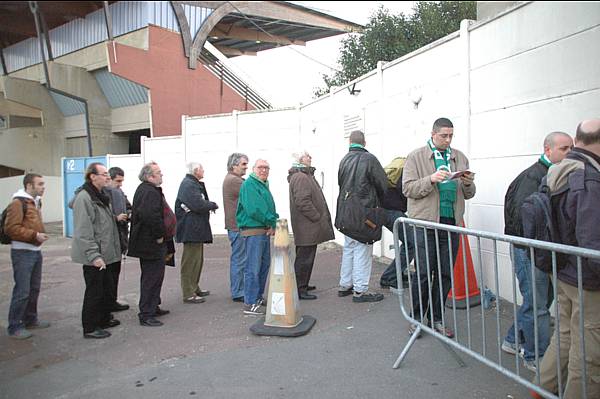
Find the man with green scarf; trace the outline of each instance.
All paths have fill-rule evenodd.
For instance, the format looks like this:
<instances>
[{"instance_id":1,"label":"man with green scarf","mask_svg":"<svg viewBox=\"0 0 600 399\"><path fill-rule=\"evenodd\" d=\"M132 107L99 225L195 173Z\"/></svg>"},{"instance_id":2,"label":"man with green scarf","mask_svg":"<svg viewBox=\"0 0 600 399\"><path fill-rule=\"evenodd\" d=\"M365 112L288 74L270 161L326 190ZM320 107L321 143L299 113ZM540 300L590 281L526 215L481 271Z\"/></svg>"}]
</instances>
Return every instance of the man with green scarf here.
<instances>
[{"instance_id":1,"label":"man with green scarf","mask_svg":"<svg viewBox=\"0 0 600 399\"><path fill-rule=\"evenodd\" d=\"M452 172L467 171L469 167L468 159L462 152L450 147L453 136L453 124L448 118L439 118L434 122L430 138L426 145L415 150L408 155L403 173L403 193L408 199L408 217L439 223L458 226L462 225L466 199L472 198L475 194L474 173L465 173L458 179L449 179ZM449 259L449 251L452 250L452 260L456 259L460 239L456 233L450 233L451 247L448 243L448 232L439 230L437 240L434 230L428 230L425 236L422 231L417 233L416 248L418 255L417 273L411 276L413 317L422 322L428 317L432 327L438 332L450 338L455 335L444 318L444 306L451 287L451 275L453 268ZM439 260L441 273L438 273L438 256L437 247L439 247ZM416 327L412 325L408 332L413 333ZM432 303L429 303L429 292L431 291ZM428 281L432 281L430 291Z\"/></svg>"},{"instance_id":2,"label":"man with green scarf","mask_svg":"<svg viewBox=\"0 0 600 399\"><path fill-rule=\"evenodd\" d=\"M518 311L518 325L516 329L514 323L510 327L501 347L503 351L515 355L521 347L525 367L532 371L536 371L535 356L535 348L534 315L537 315L538 333L538 354L541 359L550 343L551 332L549 308L553 300L553 294L551 288L549 275L534 267L535 284L536 312L533 307L533 286L530 261L528 257L529 250L525 247L515 246L510 253L523 301ZM567 155L573 146L573 138L564 132L552 132L546 136L543 146L544 151L536 162L521 173L511 182L505 195L504 208L505 234L523 237L523 227L520 209L525 199L537 190L552 165L561 162Z\"/></svg>"}]
</instances>

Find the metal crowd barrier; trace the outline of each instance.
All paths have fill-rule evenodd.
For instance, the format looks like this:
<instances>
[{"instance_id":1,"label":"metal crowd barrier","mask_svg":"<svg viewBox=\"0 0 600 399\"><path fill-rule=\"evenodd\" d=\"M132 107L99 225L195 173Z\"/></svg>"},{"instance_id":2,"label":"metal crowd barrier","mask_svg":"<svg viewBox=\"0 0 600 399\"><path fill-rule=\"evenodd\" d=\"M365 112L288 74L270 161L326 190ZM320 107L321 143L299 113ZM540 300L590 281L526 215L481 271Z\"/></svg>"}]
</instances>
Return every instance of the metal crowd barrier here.
<instances>
[{"instance_id":1,"label":"metal crowd barrier","mask_svg":"<svg viewBox=\"0 0 600 399\"><path fill-rule=\"evenodd\" d=\"M422 332L437 338L462 367L466 365L455 351L455 349L481 362L523 385L527 388L546 398L562 398L566 382L565 363L568 359L561 359L559 334L560 328L559 315L561 304L558 299L557 268L557 253L577 256L578 296L580 305L579 330L584 332L584 301L582 283L582 258L600 261L600 251L551 243L420 220L401 217L395 221L393 230L399 302L403 317L416 327L408 342L397 359L393 367L398 368L410 349ZM487 336L490 332L485 323L494 317L487 314L484 305L484 289L480 286L480 312L470 310L465 245L461 245L464 264L464 281L467 292L466 298L466 332L464 323L458 323L455 295L448 301L447 308L451 304L453 325L455 334L453 338L449 338L425 323L426 318L433 319L433 307L424 307L419 269L419 259L424 256L427 269L428 302L432 304L432 278L442 280L441 273L439 238L440 232L446 232L450 270L451 289L455 294L454 261L452 251L452 233L457 233L462 241L472 237L476 239L479 278L481 282L493 270L492 278L496 296L499 300L499 290L498 241L510 244L511 255L514 255L514 245L528 248L529 253L533 303L536 371L533 382L521 374L524 367L520 365L520 346L518 328L515 332L516 338L515 371L503 366L503 358L510 356L501 350L502 342L509 325L501 326L500 305L495 306L495 344L497 351L488 351ZM552 334L556 344L556 370L558 391L557 395L540 387L540 366L542 359L539 355L538 340L539 335L536 296L534 249L549 250L552 254L552 264L551 285L554 296L554 326ZM510 275L512 283L512 298L507 298L512 304L512 317L515 327L518 326L517 297L517 281L514 264L511 260L512 268L501 271ZM580 339L582 383L582 398L588 399L588 376L586 366L586 344L582 333ZM426 238L424 254L417 244L418 236L427 237L427 232L433 232L435 236L437 265L430 265L430 254ZM482 266L482 240L490 240L493 265ZM415 270L408 272L408 288L403 287L400 257L405 256L406 264L410 265L413 256ZM420 315L413 315L412 288L413 283L419 284L419 299ZM473 342L473 334L472 325L474 320L481 323L481 342ZM412 234L415 254L410 254L407 244L400 251L400 241L406 242L407 234ZM442 325L444 330L448 324L447 316L443 305L444 301L440 300L441 305ZM443 287L439 283L441 296ZM465 316L462 312L460 318ZM408 290L407 299L405 293Z\"/></svg>"}]
</instances>

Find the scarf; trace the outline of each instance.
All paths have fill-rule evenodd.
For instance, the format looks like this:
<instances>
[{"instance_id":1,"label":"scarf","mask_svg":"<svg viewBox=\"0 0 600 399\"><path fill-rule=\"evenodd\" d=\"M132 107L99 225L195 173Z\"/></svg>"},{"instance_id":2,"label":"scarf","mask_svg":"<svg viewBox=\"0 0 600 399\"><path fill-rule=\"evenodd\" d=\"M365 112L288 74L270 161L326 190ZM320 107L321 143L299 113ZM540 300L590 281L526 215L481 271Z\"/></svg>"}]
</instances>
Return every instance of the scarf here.
<instances>
[{"instance_id":1,"label":"scarf","mask_svg":"<svg viewBox=\"0 0 600 399\"><path fill-rule=\"evenodd\" d=\"M85 182L82 187L90 196L93 201L98 202L104 205L105 207L110 208L110 201L109 196L104 193L103 191L99 191L92 183Z\"/></svg>"},{"instance_id":2,"label":"scarf","mask_svg":"<svg viewBox=\"0 0 600 399\"><path fill-rule=\"evenodd\" d=\"M350 144L350 148L359 148L364 149L364 146L360 144L354 143L352 144Z\"/></svg>"},{"instance_id":3,"label":"scarf","mask_svg":"<svg viewBox=\"0 0 600 399\"><path fill-rule=\"evenodd\" d=\"M539 159L539 161L547 167L549 168L549 167L553 165L553 164L545 154L542 154Z\"/></svg>"},{"instance_id":4,"label":"scarf","mask_svg":"<svg viewBox=\"0 0 600 399\"><path fill-rule=\"evenodd\" d=\"M447 180L436 184L440 195L440 217L454 218L454 204L456 200L457 182L452 180ZM443 154L437 149L433 143L432 139L428 139L428 145L434 155L434 159L436 170L444 169L451 172L450 163L451 154L452 152L450 147L447 148Z\"/></svg>"}]
</instances>

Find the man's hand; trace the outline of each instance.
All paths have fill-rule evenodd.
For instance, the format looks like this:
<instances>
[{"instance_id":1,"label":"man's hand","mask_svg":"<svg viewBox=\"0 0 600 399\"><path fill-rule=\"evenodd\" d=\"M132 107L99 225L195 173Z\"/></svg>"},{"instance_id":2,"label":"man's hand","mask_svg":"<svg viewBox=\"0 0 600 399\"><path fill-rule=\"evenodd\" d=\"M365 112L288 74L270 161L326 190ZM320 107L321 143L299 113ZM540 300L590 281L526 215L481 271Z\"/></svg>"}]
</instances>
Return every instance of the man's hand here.
<instances>
[{"instance_id":1,"label":"man's hand","mask_svg":"<svg viewBox=\"0 0 600 399\"><path fill-rule=\"evenodd\" d=\"M103 259L101 258L96 258L93 262L93 266L99 268L99 270L104 270L106 267L106 265Z\"/></svg>"},{"instance_id":2,"label":"man's hand","mask_svg":"<svg viewBox=\"0 0 600 399\"><path fill-rule=\"evenodd\" d=\"M164 238L160 237L162 238L160 238L155 241L159 244L162 244L164 242Z\"/></svg>"},{"instance_id":3,"label":"man's hand","mask_svg":"<svg viewBox=\"0 0 600 399\"><path fill-rule=\"evenodd\" d=\"M439 183L447 179L450 174L451 173L446 170L442 169L440 169L430 176L431 182L433 184Z\"/></svg>"},{"instance_id":4,"label":"man's hand","mask_svg":"<svg viewBox=\"0 0 600 399\"><path fill-rule=\"evenodd\" d=\"M117 216L117 221L122 222L122 221L126 221L128 218L127 214L126 213L122 213Z\"/></svg>"},{"instance_id":5,"label":"man's hand","mask_svg":"<svg viewBox=\"0 0 600 399\"><path fill-rule=\"evenodd\" d=\"M49 239L49 236L47 234L43 233L37 233L36 236L36 240L40 243L42 243Z\"/></svg>"},{"instance_id":6,"label":"man's hand","mask_svg":"<svg viewBox=\"0 0 600 399\"><path fill-rule=\"evenodd\" d=\"M467 173L469 174L466 173L460 177L460 179L463 185L467 187L471 186L474 180L474 176L475 174L471 172Z\"/></svg>"}]
</instances>

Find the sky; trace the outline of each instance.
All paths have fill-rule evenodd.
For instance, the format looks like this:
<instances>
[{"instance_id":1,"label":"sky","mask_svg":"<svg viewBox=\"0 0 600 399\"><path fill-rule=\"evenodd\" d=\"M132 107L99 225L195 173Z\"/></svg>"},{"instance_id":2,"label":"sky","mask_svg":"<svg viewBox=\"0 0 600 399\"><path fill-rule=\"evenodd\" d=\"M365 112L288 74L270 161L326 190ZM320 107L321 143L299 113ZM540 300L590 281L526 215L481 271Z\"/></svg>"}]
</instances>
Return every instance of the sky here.
<instances>
[{"instance_id":1,"label":"sky","mask_svg":"<svg viewBox=\"0 0 600 399\"><path fill-rule=\"evenodd\" d=\"M295 106L313 101L313 93L315 88L324 86L322 74L333 74L332 70L324 65L340 69L337 63L341 40L347 35L338 35L333 37L307 42L305 46L289 46L258 52L256 56L242 56L229 59L230 62L247 82L276 107ZM410 1L355 1L351 2L341 1L294 1L294 3L346 20L364 25L368 22L370 16L381 4L393 14L403 12L410 15L414 2Z\"/></svg>"}]
</instances>

